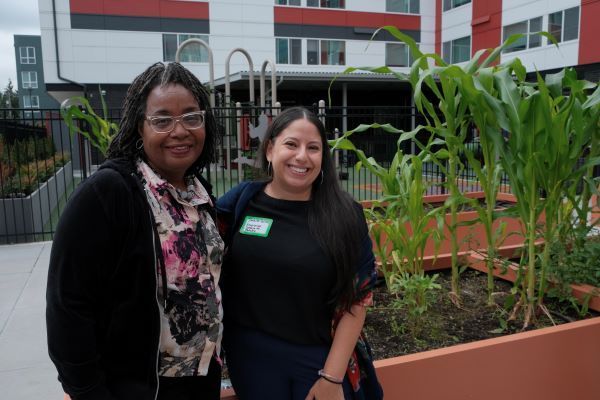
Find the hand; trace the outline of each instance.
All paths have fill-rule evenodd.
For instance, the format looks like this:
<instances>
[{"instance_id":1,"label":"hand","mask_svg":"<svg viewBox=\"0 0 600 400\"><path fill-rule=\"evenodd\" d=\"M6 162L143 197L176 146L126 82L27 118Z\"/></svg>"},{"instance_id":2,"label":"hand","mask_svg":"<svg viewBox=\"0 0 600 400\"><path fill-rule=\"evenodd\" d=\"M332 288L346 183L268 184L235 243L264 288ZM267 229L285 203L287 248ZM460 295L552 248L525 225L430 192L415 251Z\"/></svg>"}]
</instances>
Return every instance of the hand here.
<instances>
[{"instance_id":1,"label":"hand","mask_svg":"<svg viewBox=\"0 0 600 400\"><path fill-rule=\"evenodd\" d=\"M322 378L319 378L312 387L305 399L306 400L344 400L344 397L342 385L329 382Z\"/></svg>"}]
</instances>

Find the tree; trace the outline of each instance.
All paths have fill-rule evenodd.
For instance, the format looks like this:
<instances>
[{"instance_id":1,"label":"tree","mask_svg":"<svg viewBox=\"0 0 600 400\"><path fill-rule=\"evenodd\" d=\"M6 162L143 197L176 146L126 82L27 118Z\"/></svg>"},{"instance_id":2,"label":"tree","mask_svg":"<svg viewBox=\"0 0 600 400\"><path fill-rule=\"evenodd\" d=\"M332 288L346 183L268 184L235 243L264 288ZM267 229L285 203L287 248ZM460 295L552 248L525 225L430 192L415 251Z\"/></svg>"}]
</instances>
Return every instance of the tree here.
<instances>
[{"instance_id":1,"label":"tree","mask_svg":"<svg viewBox=\"0 0 600 400\"><path fill-rule=\"evenodd\" d=\"M14 89L13 83L9 77L7 86L0 93L0 109L16 109L20 108L19 101L18 91ZM5 118L8 117L12 117L16 116L16 111L15 114L3 113Z\"/></svg>"}]
</instances>

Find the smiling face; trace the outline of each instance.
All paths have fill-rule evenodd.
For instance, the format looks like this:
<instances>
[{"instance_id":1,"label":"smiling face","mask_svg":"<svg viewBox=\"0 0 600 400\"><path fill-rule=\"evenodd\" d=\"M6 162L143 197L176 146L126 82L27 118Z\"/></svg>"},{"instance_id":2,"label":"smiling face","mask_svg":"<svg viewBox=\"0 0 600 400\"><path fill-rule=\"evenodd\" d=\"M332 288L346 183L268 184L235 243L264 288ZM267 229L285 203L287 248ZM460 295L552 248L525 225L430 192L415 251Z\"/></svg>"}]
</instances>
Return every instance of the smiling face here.
<instances>
[{"instance_id":1,"label":"smiling face","mask_svg":"<svg viewBox=\"0 0 600 400\"><path fill-rule=\"evenodd\" d=\"M144 120L140 126L139 132L143 140L143 148L149 164L165 179L175 186L181 188L185 188L184 177L185 173L201 154L204 146L205 134L204 127L193 129L185 129L181 123L176 123L174 129L168 133L158 133L154 132L148 120ZM166 116L177 117L183 114L201 110L197 101L189 90L178 84L172 84L165 86L157 86L150 93L147 99L145 116Z\"/></svg>"},{"instance_id":2,"label":"smiling face","mask_svg":"<svg viewBox=\"0 0 600 400\"><path fill-rule=\"evenodd\" d=\"M273 181L266 187L267 194L276 198L290 200L310 200L313 182L320 176L321 171L323 146L320 134L316 126L304 117L292 122L273 139L269 142L266 153L267 160L271 162Z\"/></svg>"}]
</instances>

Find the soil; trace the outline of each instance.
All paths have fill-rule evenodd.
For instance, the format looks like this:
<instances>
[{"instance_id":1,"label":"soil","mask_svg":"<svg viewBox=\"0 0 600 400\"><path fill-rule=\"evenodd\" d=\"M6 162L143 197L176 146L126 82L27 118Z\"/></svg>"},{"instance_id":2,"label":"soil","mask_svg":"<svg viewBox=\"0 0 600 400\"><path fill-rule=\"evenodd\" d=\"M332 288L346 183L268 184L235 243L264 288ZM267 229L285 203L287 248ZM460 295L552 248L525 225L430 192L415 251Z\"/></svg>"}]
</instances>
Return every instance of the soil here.
<instances>
[{"instance_id":1,"label":"soil","mask_svg":"<svg viewBox=\"0 0 600 400\"><path fill-rule=\"evenodd\" d=\"M416 331L411 329L406 317L407 313L402 309L396 309L392 306L393 296L388 293L383 280L379 283L374 293L374 306L369 309L365 324L365 332L372 348L375 360L419 352L523 331L523 320L507 321L509 312L503 308L513 284L499 279L495 279L494 298L496 306L487 306L487 275L467 268L460 276L460 286L462 301L461 309L453 304L449 295L450 289L450 270L432 272L439 275L436 281L443 288L436 290L435 298L426 314L419 321L421 328ZM579 319L600 315L594 311L582 318L564 302L560 302L554 299L547 299L545 303L553 320L542 312L527 330L550 326L573 321Z\"/></svg>"}]
</instances>

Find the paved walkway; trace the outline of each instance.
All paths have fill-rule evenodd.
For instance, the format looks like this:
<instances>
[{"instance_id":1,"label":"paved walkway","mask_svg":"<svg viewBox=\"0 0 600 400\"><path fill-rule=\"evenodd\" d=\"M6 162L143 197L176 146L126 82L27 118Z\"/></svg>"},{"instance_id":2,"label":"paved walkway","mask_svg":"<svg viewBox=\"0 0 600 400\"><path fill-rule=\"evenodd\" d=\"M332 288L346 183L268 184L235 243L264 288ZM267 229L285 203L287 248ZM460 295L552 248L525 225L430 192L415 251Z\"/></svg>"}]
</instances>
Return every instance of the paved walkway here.
<instances>
[{"instance_id":1,"label":"paved walkway","mask_svg":"<svg viewBox=\"0 0 600 400\"><path fill-rule=\"evenodd\" d=\"M0 398L8 400L62 400L63 394L55 369L48 356L46 341L45 308L45 291L51 242L0 246Z\"/></svg>"}]
</instances>

